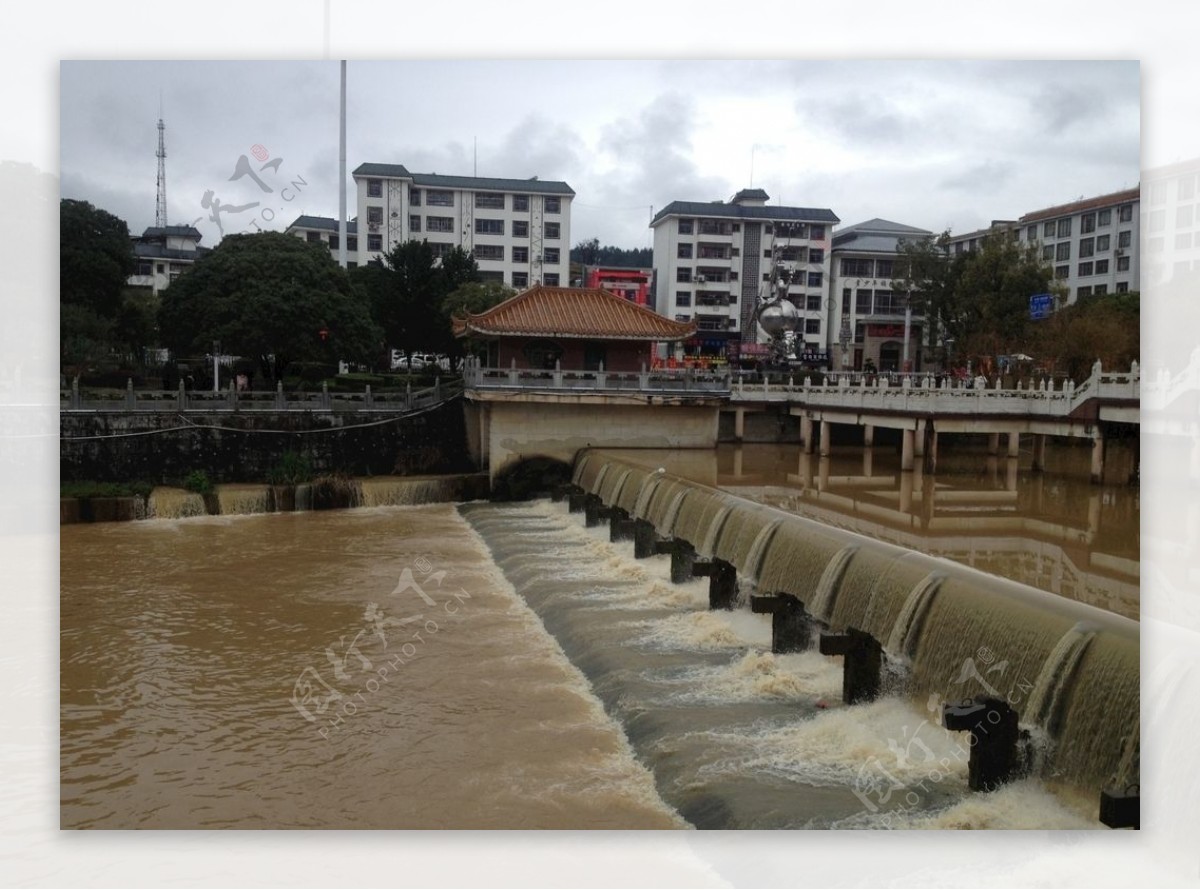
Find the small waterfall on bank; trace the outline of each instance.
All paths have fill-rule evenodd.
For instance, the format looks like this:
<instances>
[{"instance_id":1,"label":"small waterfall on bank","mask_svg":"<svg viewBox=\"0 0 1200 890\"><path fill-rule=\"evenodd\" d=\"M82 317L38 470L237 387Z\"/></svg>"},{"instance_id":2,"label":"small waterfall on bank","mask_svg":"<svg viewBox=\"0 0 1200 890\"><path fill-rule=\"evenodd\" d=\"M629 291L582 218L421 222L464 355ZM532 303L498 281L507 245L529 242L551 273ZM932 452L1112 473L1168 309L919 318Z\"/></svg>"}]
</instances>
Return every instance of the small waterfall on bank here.
<instances>
[{"instance_id":1,"label":"small waterfall on bank","mask_svg":"<svg viewBox=\"0 0 1200 890\"><path fill-rule=\"evenodd\" d=\"M222 484L214 487L220 515L236 515L273 512L273 499L271 487L267 485L237 484Z\"/></svg>"},{"instance_id":2,"label":"small waterfall on bank","mask_svg":"<svg viewBox=\"0 0 1200 890\"><path fill-rule=\"evenodd\" d=\"M207 510L203 496L185 489L160 486L153 489L149 497L149 518L176 519L207 515Z\"/></svg>"},{"instance_id":3,"label":"small waterfall on bank","mask_svg":"<svg viewBox=\"0 0 1200 890\"><path fill-rule=\"evenodd\" d=\"M451 501L458 497L458 477L447 477L415 478L394 476L357 479L360 492L359 502L363 507L406 506Z\"/></svg>"}]
</instances>

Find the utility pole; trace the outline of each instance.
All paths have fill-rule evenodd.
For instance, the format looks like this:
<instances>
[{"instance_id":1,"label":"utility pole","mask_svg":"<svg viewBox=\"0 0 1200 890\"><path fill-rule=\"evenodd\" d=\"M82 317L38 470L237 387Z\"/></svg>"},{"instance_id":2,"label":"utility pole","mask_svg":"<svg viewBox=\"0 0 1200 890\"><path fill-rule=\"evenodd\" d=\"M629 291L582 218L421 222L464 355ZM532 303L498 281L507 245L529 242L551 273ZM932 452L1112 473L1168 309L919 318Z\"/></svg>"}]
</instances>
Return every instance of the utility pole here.
<instances>
[{"instance_id":1,"label":"utility pole","mask_svg":"<svg viewBox=\"0 0 1200 890\"><path fill-rule=\"evenodd\" d=\"M340 84L340 132L339 157L339 236L338 265L345 270L347 266L347 201L346 178L346 82L347 78L346 61L342 60L340 64L341 79Z\"/></svg>"}]
</instances>

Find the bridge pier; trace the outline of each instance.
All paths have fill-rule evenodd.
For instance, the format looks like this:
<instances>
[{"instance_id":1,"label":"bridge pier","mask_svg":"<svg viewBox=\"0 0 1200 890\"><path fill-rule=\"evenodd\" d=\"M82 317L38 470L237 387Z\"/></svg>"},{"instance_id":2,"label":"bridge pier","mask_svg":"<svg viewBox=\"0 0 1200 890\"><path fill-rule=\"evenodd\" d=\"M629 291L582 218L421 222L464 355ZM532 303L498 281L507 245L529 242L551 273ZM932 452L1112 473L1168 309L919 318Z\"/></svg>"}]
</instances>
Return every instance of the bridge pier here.
<instances>
[{"instance_id":1,"label":"bridge pier","mask_svg":"<svg viewBox=\"0 0 1200 890\"><path fill-rule=\"evenodd\" d=\"M1000 433L990 433L988 436L988 445L987 452L988 456L999 456L999 443Z\"/></svg>"},{"instance_id":2,"label":"bridge pier","mask_svg":"<svg viewBox=\"0 0 1200 890\"><path fill-rule=\"evenodd\" d=\"M879 694L881 687L882 655L883 651L882 645L871 635L855 628L848 628L845 634L821 634L818 651L825 655L843 655L843 702L849 705L862 701L874 700Z\"/></svg>"},{"instance_id":3,"label":"bridge pier","mask_svg":"<svg viewBox=\"0 0 1200 890\"><path fill-rule=\"evenodd\" d=\"M736 442L742 442L744 438L745 414L745 409L741 408L734 409L734 437Z\"/></svg>"},{"instance_id":4,"label":"bridge pier","mask_svg":"<svg viewBox=\"0 0 1200 890\"><path fill-rule=\"evenodd\" d=\"M807 414L801 417L800 433L802 446L805 453L812 454L814 449L813 434L813 420Z\"/></svg>"},{"instance_id":5,"label":"bridge pier","mask_svg":"<svg viewBox=\"0 0 1200 890\"><path fill-rule=\"evenodd\" d=\"M733 610L738 591L736 567L726 561L714 558L711 563L709 575L709 610Z\"/></svg>"},{"instance_id":6,"label":"bridge pier","mask_svg":"<svg viewBox=\"0 0 1200 890\"><path fill-rule=\"evenodd\" d=\"M1043 434L1035 434L1033 444L1033 457L1032 468L1033 472L1038 473L1044 472L1045 468L1045 462L1046 436Z\"/></svg>"},{"instance_id":7,"label":"bridge pier","mask_svg":"<svg viewBox=\"0 0 1200 890\"><path fill-rule=\"evenodd\" d=\"M635 519L633 527L634 553L635 559L644 559L654 555L659 552L657 548L657 533L654 525L647 520Z\"/></svg>"},{"instance_id":8,"label":"bridge pier","mask_svg":"<svg viewBox=\"0 0 1200 890\"><path fill-rule=\"evenodd\" d=\"M808 614L802 602L792 594L780 593L773 596L755 596L751 598L751 607L753 612L763 614L772 614L772 653L783 654L806 651L811 646L811 637L815 619Z\"/></svg>"},{"instance_id":9,"label":"bridge pier","mask_svg":"<svg viewBox=\"0 0 1200 890\"><path fill-rule=\"evenodd\" d=\"M913 470L914 456L914 439L915 437L913 429L903 429L902 434L901 465L901 471L909 472Z\"/></svg>"},{"instance_id":10,"label":"bridge pier","mask_svg":"<svg viewBox=\"0 0 1200 890\"><path fill-rule=\"evenodd\" d=\"M671 555L671 581L676 584L685 583L697 577L711 577L713 570L713 562L699 560L694 546L684 539L676 538L670 551Z\"/></svg>"},{"instance_id":11,"label":"bridge pier","mask_svg":"<svg viewBox=\"0 0 1200 890\"><path fill-rule=\"evenodd\" d=\"M819 446L819 456L824 457L828 457L831 452L830 437L831 439L831 422L823 419L820 423Z\"/></svg>"},{"instance_id":12,"label":"bridge pier","mask_svg":"<svg viewBox=\"0 0 1200 890\"><path fill-rule=\"evenodd\" d=\"M628 512L618 507L610 507L608 512L610 523L610 542L616 542L633 539L634 535L634 520L630 518Z\"/></svg>"},{"instance_id":13,"label":"bridge pier","mask_svg":"<svg viewBox=\"0 0 1200 890\"><path fill-rule=\"evenodd\" d=\"M864 447L869 449L873 447L874 433L874 426L871 424L863 424L863 435Z\"/></svg>"},{"instance_id":14,"label":"bridge pier","mask_svg":"<svg viewBox=\"0 0 1200 890\"><path fill-rule=\"evenodd\" d=\"M1098 424L1093 429L1093 440L1091 458L1091 483L1100 484L1103 480L1105 449L1105 439Z\"/></svg>"},{"instance_id":15,"label":"bridge pier","mask_svg":"<svg viewBox=\"0 0 1200 890\"><path fill-rule=\"evenodd\" d=\"M1019 457L1020 432L1008 432L1008 444L1007 456L1011 458L1015 458Z\"/></svg>"},{"instance_id":16,"label":"bridge pier","mask_svg":"<svg viewBox=\"0 0 1200 890\"><path fill-rule=\"evenodd\" d=\"M610 517L610 508L606 507L598 495L590 494L585 497L584 507L586 527L594 527Z\"/></svg>"},{"instance_id":17,"label":"bridge pier","mask_svg":"<svg viewBox=\"0 0 1200 890\"><path fill-rule=\"evenodd\" d=\"M1017 712L1001 699L988 697L971 699L957 705L948 703L943 705L943 724L947 730L968 732L971 736L968 784L973 791L994 791L1003 784L1017 777L1022 771L1019 743L1021 738Z\"/></svg>"}]
</instances>

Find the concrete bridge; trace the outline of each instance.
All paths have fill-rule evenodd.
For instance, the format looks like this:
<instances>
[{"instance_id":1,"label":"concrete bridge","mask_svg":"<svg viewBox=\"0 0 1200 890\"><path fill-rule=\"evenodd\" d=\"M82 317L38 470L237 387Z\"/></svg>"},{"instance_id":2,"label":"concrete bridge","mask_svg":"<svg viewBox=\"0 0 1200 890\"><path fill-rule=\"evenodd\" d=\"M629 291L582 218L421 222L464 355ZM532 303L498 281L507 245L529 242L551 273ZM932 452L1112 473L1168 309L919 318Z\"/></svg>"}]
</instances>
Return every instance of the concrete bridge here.
<instances>
[{"instance_id":1,"label":"concrete bridge","mask_svg":"<svg viewBox=\"0 0 1200 890\"><path fill-rule=\"evenodd\" d=\"M1140 420L1140 375L1136 362L1128 373L1104 372L1097 362L1089 378L1077 387L1070 379L1056 388L1053 382L1018 382L1012 387L969 388L923 375L867 378L862 375L831 375L816 387L809 380L783 385L764 382L751 385L735 379L728 404L721 409L734 415L735 440L743 439L746 413L785 409L800 420L800 439L807 452L829 456L831 424L861 426L865 446L872 446L876 427L901 430L901 468L910 472L920 457L927 472L935 472L939 433L972 433L989 435L989 454L1000 454L1000 436L1007 436L1006 455L1016 458L1022 433L1034 436L1034 469L1043 468L1046 436L1088 438L1093 445L1091 476L1097 482L1103 474L1105 424L1138 424Z\"/></svg>"},{"instance_id":2,"label":"concrete bridge","mask_svg":"<svg viewBox=\"0 0 1200 890\"><path fill-rule=\"evenodd\" d=\"M976 433L989 435L989 452L999 455L1001 436L1007 436L1007 455L1016 457L1021 435L1034 435L1034 467L1043 468L1045 436L1084 437L1093 443L1092 477L1099 482L1103 472L1105 424L1139 424L1140 375L1136 362L1129 372L1104 372L1097 362L1090 377L1081 384L1020 381L1009 387L969 388L923 375L830 374L819 386L806 379L781 383L740 372L687 369L626 372L547 370L520 368L490 368L469 362L464 374L465 397L476 406L472 450L494 471L522 454L543 453L569 462L580 447L641 447L710 448L716 444L719 412L734 415L735 441L743 440L746 414L784 411L800 419L800 440L806 451L829 455L832 424L861 426L865 445L872 446L876 427L902 431L902 470L913 470L918 458L927 472L935 472L939 433ZM663 409L655 412L637 410L647 407Z\"/></svg>"}]
</instances>

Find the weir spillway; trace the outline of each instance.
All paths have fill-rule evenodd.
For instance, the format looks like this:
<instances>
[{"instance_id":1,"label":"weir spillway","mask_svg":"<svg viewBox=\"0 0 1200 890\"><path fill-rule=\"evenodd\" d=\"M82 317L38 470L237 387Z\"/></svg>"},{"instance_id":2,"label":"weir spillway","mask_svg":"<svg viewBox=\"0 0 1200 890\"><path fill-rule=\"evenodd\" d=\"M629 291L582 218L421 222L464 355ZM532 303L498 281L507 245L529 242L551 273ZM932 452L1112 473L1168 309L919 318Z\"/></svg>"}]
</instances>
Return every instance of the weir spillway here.
<instances>
[{"instance_id":1,"label":"weir spillway","mask_svg":"<svg viewBox=\"0 0 1200 890\"><path fill-rule=\"evenodd\" d=\"M947 701L987 695L1005 698L1040 745L1039 774L1082 788L1127 787L1138 784L1139 736L1139 623L964 566L834 528L636 463L633 458L586 450L577 457L573 482L603 501L653 525L658 535L690 542L700 558L726 561L759 593L790 593L830 629L858 628L883 643L889 664L903 672L903 694L921 702L935 696Z\"/></svg>"}]
</instances>

